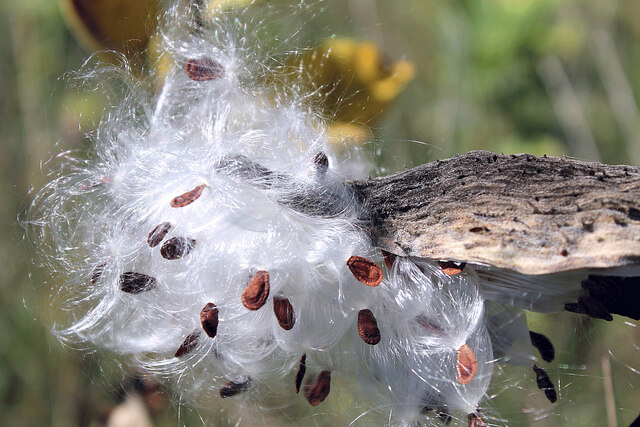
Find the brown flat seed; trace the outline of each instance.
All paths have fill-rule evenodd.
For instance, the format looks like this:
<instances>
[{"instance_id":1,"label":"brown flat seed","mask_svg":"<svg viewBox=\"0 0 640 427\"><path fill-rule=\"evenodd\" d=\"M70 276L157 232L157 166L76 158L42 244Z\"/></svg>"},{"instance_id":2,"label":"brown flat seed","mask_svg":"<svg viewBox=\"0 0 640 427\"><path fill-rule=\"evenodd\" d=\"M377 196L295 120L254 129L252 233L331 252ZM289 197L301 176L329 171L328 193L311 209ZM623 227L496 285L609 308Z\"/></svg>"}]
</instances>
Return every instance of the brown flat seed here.
<instances>
[{"instance_id":1,"label":"brown flat seed","mask_svg":"<svg viewBox=\"0 0 640 427\"><path fill-rule=\"evenodd\" d=\"M300 359L295 381L296 393L298 393L300 389L303 380L306 372L306 353L303 353L303 354Z\"/></svg>"},{"instance_id":2,"label":"brown flat seed","mask_svg":"<svg viewBox=\"0 0 640 427\"><path fill-rule=\"evenodd\" d=\"M356 256L351 256L347 262L348 267L356 279L368 286L374 287L379 285L383 278L383 271L377 264L372 261L362 257Z\"/></svg>"},{"instance_id":3,"label":"brown flat seed","mask_svg":"<svg viewBox=\"0 0 640 427\"><path fill-rule=\"evenodd\" d=\"M386 265L388 269L392 269L394 263L396 259L396 255L386 251L382 250L381 250L385 264Z\"/></svg>"},{"instance_id":4,"label":"brown flat seed","mask_svg":"<svg viewBox=\"0 0 640 427\"><path fill-rule=\"evenodd\" d=\"M305 395L307 399L311 406L316 406L322 402L328 395L330 391L330 387L331 373L328 371L321 371L314 385L310 387L305 391Z\"/></svg>"},{"instance_id":5,"label":"brown flat seed","mask_svg":"<svg viewBox=\"0 0 640 427\"><path fill-rule=\"evenodd\" d=\"M196 242L195 239L190 239L182 237L173 237L165 242L162 246L160 252L163 257L168 260L175 260L181 258L186 255L189 254L194 247Z\"/></svg>"},{"instance_id":6,"label":"brown flat seed","mask_svg":"<svg viewBox=\"0 0 640 427\"><path fill-rule=\"evenodd\" d=\"M124 292L132 294L138 294L153 289L156 285L157 282L155 278L142 273L132 272L126 272L122 274L121 273L119 281L120 289Z\"/></svg>"},{"instance_id":7,"label":"brown flat seed","mask_svg":"<svg viewBox=\"0 0 640 427\"><path fill-rule=\"evenodd\" d=\"M224 69L222 65L210 58L206 58L190 59L185 66L185 72L190 79L197 81L206 81L221 78L224 74Z\"/></svg>"},{"instance_id":8,"label":"brown flat seed","mask_svg":"<svg viewBox=\"0 0 640 427\"><path fill-rule=\"evenodd\" d=\"M284 298L275 297L273 300L274 306L274 312L279 324L284 330L288 330L292 329L295 323L295 315L293 307L288 299Z\"/></svg>"},{"instance_id":9,"label":"brown flat seed","mask_svg":"<svg viewBox=\"0 0 640 427\"><path fill-rule=\"evenodd\" d=\"M155 247L164 239L171 228L171 224L169 222L165 222L158 225L152 230L148 236L147 241L150 247Z\"/></svg>"},{"instance_id":10,"label":"brown flat seed","mask_svg":"<svg viewBox=\"0 0 640 427\"><path fill-rule=\"evenodd\" d=\"M187 354L193 350L197 345L199 341L200 335L200 331L195 331L187 336L173 356L179 358Z\"/></svg>"},{"instance_id":11,"label":"brown flat seed","mask_svg":"<svg viewBox=\"0 0 640 427\"><path fill-rule=\"evenodd\" d=\"M477 371L477 361L475 356L471 348L467 344L463 344L457 351L457 372L458 374L457 379L460 384L466 384L470 382L474 377Z\"/></svg>"},{"instance_id":12,"label":"brown flat seed","mask_svg":"<svg viewBox=\"0 0 640 427\"><path fill-rule=\"evenodd\" d=\"M488 424L476 413L472 413L468 415L468 427L488 427Z\"/></svg>"},{"instance_id":13,"label":"brown flat seed","mask_svg":"<svg viewBox=\"0 0 640 427\"><path fill-rule=\"evenodd\" d=\"M248 390L251 385L251 380L247 379L246 381L238 383L230 381L225 383L221 389L219 390L219 394L222 399L226 398L231 397L237 394Z\"/></svg>"},{"instance_id":14,"label":"brown flat seed","mask_svg":"<svg viewBox=\"0 0 640 427\"><path fill-rule=\"evenodd\" d=\"M194 189L187 192L174 198L170 203L171 207L177 208L186 206L192 203L199 198L206 187L206 184L201 184L194 188Z\"/></svg>"},{"instance_id":15,"label":"brown flat seed","mask_svg":"<svg viewBox=\"0 0 640 427\"><path fill-rule=\"evenodd\" d=\"M358 316L357 326L358 330L360 336L364 342L370 345L375 345L379 343L381 339L381 335L377 325L377 321L372 312L368 309L364 309L359 311Z\"/></svg>"},{"instance_id":16,"label":"brown flat seed","mask_svg":"<svg viewBox=\"0 0 640 427\"><path fill-rule=\"evenodd\" d=\"M269 295L270 286L269 277L269 273L265 271L258 271L254 275L249 284L242 293L241 300L244 306L249 310L258 310L265 304Z\"/></svg>"},{"instance_id":17,"label":"brown flat seed","mask_svg":"<svg viewBox=\"0 0 640 427\"><path fill-rule=\"evenodd\" d=\"M444 330L429 319L429 318L424 315L419 315L415 317L415 322L423 328L435 334L443 334Z\"/></svg>"},{"instance_id":18,"label":"brown flat seed","mask_svg":"<svg viewBox=\"0 0 640 427\"><path fill-rule=\"evenodd\" d=\"M315 155L314 159L314 163L317 171L323 174L327 171L329 164L328 158L324 152L319 152Z\"/></svg>"},{"instance_id":19,"label":"brown flat seed","mask_svg":"<svg viewBox=\"0 0 640 427\"><path fill-rule=\"evenodd\" d=\"M99 280L102 275L107 264L107 260L94 267L91 273L90 278L91 283L94 284Z\"/></svg>"},{"instance_id":20,"label":"brown flat seed","mask_svg":"<svg viewBox=\"0 0 640 427\"><path fill-rule=\"evenodd\" d=\"M209 337L214 338L216 335L219 321L218 316L218 310L214 303L210 303L212 302L206 304L200 313L200 318L202 327L205 332Z\"/></svg>"},{"instance_id":21,"label":"brown flat seed","mask_svg":"<svg viewBox=\"0 0 640 427\"><path fill-rule=\"evenodd\" d=\"M444 273L450 276L456 275L461 273L463 270L466 264L464 263L455 263L451 261L439 261L438 263Z\"/></svg>"},{"instance_id":22,"label":"brown flat seed","mask_svg":"<svg viewBox=\"0 0 640 427\"><path fill-rule=\"evenodd\" d=\"M557 399L557 396L554 385L551 381L549 376L544 369L541 368L534 364L533 369L536 375L536 380L538 388L544 392L546 397L551 403L555 403Z\"/></svg>"}]
</instances>

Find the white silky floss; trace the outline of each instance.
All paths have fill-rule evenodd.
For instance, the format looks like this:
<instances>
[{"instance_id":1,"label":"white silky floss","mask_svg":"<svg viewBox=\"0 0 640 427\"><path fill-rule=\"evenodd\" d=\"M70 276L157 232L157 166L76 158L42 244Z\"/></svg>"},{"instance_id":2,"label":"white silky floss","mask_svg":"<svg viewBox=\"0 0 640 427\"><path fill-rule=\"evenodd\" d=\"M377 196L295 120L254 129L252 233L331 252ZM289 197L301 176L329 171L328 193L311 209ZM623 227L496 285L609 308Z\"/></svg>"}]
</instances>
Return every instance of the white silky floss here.
<instances>
[{"instance_id":1,"label":"white silky floss","mask_svg":"<svg viewBox=\"0 0 640 427\"><path fill-rule=\"evenodd\" d=\"M298 385L311 405L319 405L328 396L331 375L361 385L362 400L389 414L394 425L404 425L423 419L433 410L442 415L452 411L481 419L478 410L492 377L495 342L505 354L515 341L522 342L523 319L513 328L497 328L488 321L478 276L470 265L459 275L449 276L433 261L398 258L390 269L381 270L381 256L361 227L362 212L345 182L351 172L369 169L355 150L337 154L327 141L326 125L306 102L307 96L298 87L277 88L268 83L274 77L243 42L242 30L224 17L196 31L188 25L189 16L176 6L170 12L164 38L176 63L156 95L150 96L140 87L132 85L119 106L106 115L92 139L94 152L89 155L64 153L65 161L54 180L37 195L32 213L43 247L48 268L67 277L55 302L71 312L70 324L55 329L61 340L84 342L130 356L147 371L176 380L178 390L188 397L211 391L225 398L255 400L258 405L267 405L265 397L276 390L292 399Z\"/></svg>"}]
</instances>

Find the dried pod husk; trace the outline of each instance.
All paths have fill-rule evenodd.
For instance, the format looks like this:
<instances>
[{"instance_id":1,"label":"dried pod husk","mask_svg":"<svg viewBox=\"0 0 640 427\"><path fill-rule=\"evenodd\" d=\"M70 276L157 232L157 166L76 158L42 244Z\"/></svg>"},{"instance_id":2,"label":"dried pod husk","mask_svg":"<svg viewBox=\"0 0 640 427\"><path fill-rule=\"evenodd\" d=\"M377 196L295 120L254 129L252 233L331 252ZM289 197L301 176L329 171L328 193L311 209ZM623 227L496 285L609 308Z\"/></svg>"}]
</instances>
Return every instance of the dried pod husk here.
<instances>
[{"instance_id":1,"label":"dried pod husk","mask_svg":"<svg viewBox=\"0 0 640 427\"><path fill-rule=\"evenodd\" d=\"M356 279L368 286L374 287L379 285L383 279L383 271L377 264L370 260L359 256L351 256L347 262L348 267Z\"/></svg>"},{"instance_id":2,"label":"dried pod husk","mask_svg":"<svg viewBox=\"0 0 640 427\"><path fill-rule=\"evenodd\" d=\"M224 76L224 67L216 61L207 57L202 58L190 59L185 65L185 72L190 79L197 81L204 81L218 79Z\"/></svg>"},{"instance_id":3,"label":"dried pod husk","mask_svg":"<svg viewBox=\"0 0 640 427\"><path fill-rule=\"evenodd\" d=\"M187 336L182 343L179 348L175 351L174 357L179 358L191 352L198 345L200 337L200 331L195 331Z\"/></svg>"},{"instance_id":4,"label":"dried pod husk","mask_svg":"<svg viewBox=\"0 0 640 427\"><path fill-rule=\"evenodd\" d=\"M167 222L163 222L155 227L148 236L147 240L149 247L154 247L158 245L164 239L171 228L171 223Z\"/></svg>"},{"instance_id":5,"label":"dried pod husk","mask_svg":"<svg viewBox=\"0 0 640 427\"><path fill-rule=\"evenodd\" d=\"M196 241L193 239L182 237L174 237L164 242L162 246L160 252L163 258L170 260L176 260L181 258L185 256L190 253L195 246Z\"/></svg>"},{"instance_id":6,"label":"dried pod husk","mask_svg":"<svg viewBox=\"0 0 640 427\"><path fill-rule=\"evenodd\" d=\"M477 361L474 353L470 347L466 343L457 350L457 379L460 384L466 384L470 382L474 377L477 371Z\"/></svg>"},{"instance_id":7,"label":"dried pod husk","mask_svg":"<svg viewBox=\"0 0 640 427\"><path fill-rule=\"evenodd\" d=\"M218 316L218 309L214 303L208 302L200 312L200 318L202 327L205 332L209 337L214 338L216 335L219 321Z\"/></svg>"},{"instance_id":8,"label":"dried pod husk","mask_svg":"<svg viewBox=\"0 0 640 427\"><path fill-rule=\"evenodd\" d=\"M195 201L199 198L206 187L205 183L195 187L194 189L175 197L170 203L171 207L178 208L187 206Z\"/></svg>"},{"instance_id":9,"label":"dried pod husk","mask_svg":"<svg viewBox=\"0 0 640 427\"><path fill-rule=\"evenodd\" d=\"M156 286L157 282L154 277L141 273L129 271L121 274L119 280L120 289L124 292L132 294L137 294L151 290Z\"/></svg>"},{"instance_id":10,"label":"dried pod husk","mask_svg":"<svg viewBox=\"0 0 640 427\"><path fill-rule=\"evenodd\" d=\"M293 307L288 299L284 298L276 297L273 299L274 307L274 312L280 326L285 330L291 330L295 323L295 313Z\"/></svg>"},{"instance_id":11,"label":"dried pod husk","mask_svg":"<svg viewBox=\"0 0 640 427\"><path fill-rule=\"evenodd\" d=\"M270 286L269 277L269 273L266 271L258 271L254 275L249 284L242 293L241 300L246 309L254 311L260 309L266 302L269 295Z\"/></svg>"},{"instance_id":12,"label":"dried pod husk","mask_svg":"<svg viewBox=\"0 0 640 427\"><path fill-rule=\"evenodd\" d=\"M331 372L325 370L320 373L317 378L316 382L305 391L305 396L307 400L311 406L316 406L326 399L330 391Z\"/></svg>"},{"instance_id":13,"label":"dried pod husk","mask_svg":"<svg viewBox=\"0 0 640 427\"><path fill-rule=\"evenodd\" d=\"M381 339L381 335L377 323L377 321L370 309L364 309L359 311L357 324L358 332L360 336L364 342L370 345L375 345L379 343Z\"/></svg>"}]
</instances>

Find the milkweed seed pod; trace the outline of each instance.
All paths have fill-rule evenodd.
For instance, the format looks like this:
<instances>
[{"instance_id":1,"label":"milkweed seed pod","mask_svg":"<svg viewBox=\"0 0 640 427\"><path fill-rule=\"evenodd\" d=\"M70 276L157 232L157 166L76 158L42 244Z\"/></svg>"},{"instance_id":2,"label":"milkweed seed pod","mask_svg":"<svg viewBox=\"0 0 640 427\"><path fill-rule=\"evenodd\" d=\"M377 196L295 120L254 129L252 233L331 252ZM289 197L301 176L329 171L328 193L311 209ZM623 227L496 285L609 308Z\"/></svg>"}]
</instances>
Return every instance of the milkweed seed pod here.
<instances>
[{"instance_id":1,"label":"milkweed seed pod","mask_svg":"<svg viewBox=\"0 0 640 427\"><path fill-rule=\"evenodd\" d=\"M70 313L65 324L54 325L60 339L109 349L162 378L172 379L185 401L213 406L216 399L266 410L302 403L319 416L335 395L354 394L354 407L372 424L410 425L456 418L469 425L485 425L484 400L496 366L501 362L530 366L536 382L550 400L557 398L548 374L534 362L532 343L546 360L553 358L553 346L542 336L529 333L522 308L551 312L566 308L605 318L614 312L609 303L597 301L605 282L627 291L633 284L622 279L589 278L587 270L560 275L537 276L505 258L490 266L482 256L497 258L494 252L458 252L465 243L451 238L451 253L428 253L424 237L415 237L406 222L394 223L396 218L412 210L396 200L395 208L379 213L381 194L392 201L395 185L363 180L370 167L357 147L335 152L330 127L316 110L304 84L274 78L270 60L248 41L254 28L242 19L242 12L216 14L212 21L194 23L192 11L182 3L169 8L160 34L173 62L157 92L131 82L117 107L107 113L92 138L91 154L64 152L50 182L37 195L30 215L34 233L52 275L65 277L54 303ZM109 77L113 69L94 69L89 76ZM471 233L484 233L484 225Z\"/></svg>"}]
</instances>

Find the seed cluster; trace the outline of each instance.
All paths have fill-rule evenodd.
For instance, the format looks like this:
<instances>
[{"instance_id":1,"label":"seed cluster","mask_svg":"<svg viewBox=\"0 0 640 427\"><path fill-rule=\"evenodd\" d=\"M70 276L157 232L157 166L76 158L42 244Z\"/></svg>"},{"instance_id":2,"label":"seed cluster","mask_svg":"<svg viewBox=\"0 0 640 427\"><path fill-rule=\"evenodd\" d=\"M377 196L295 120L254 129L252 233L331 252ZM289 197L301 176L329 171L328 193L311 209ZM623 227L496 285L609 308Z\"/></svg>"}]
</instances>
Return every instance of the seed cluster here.
<instances>
[{"instance_id":1,"label":"seed cluster","mask_svg":"<svg viewBox=\"0 0 640 427\"><path fill-rule=\"evenodd\" d=\"M332 377L335 389L346 383L364 395L357 400L378 408L389 408L390 424L405 425L428 412L447 424L454 413L467 415L469 424L478 427L487 425L477 409L490 384L494 363L502 357L531 367L531 355L514 354L527 330L525 321L501 304L491 307L476 266L445 260L440 262L405 256L401 249L379 253L365 224L366 216L352 183L367 176L368 166L356 147L340 154L329 142L329 131L300 90L281 90L263 65L251 62L241 39L224 37L229 30L242 31L233 20L214 33L203 29L170 41L177 66L152 98L136 86L118 111L106 118L95 138L97 160L84 160L71 165L71 181L63 174L44 207L50 211L39 224L54 225L55 256L66 268L80 260L87 262L71 274L64 287L81 290L82 304L75 297L72 309L93 308L78 316L74 311L72 325L61 334L130 355L149 371L177 380L179 387L195 400L212 390L221 398L254 399L259 407L278 403L270 397L302 394L310 406L322 405L316 414L327 409ZM602 316L601 308L592 301L601 281L594 279L584 284L584 291L567 308ZM554 359L553 345L539 334L529 334L543 361ZM533 369L538 385L551 400L556 394L547 372L535 365Z\"/></svg>"}]
</instances>

